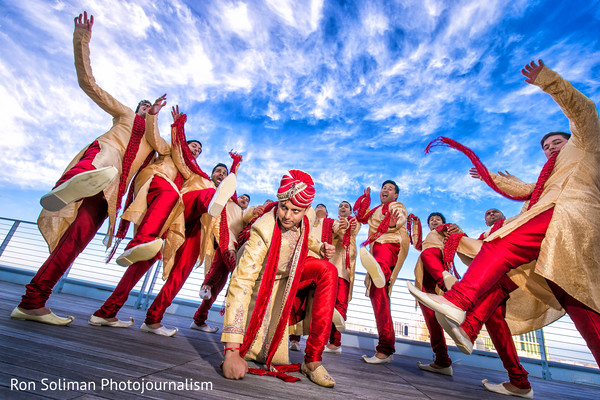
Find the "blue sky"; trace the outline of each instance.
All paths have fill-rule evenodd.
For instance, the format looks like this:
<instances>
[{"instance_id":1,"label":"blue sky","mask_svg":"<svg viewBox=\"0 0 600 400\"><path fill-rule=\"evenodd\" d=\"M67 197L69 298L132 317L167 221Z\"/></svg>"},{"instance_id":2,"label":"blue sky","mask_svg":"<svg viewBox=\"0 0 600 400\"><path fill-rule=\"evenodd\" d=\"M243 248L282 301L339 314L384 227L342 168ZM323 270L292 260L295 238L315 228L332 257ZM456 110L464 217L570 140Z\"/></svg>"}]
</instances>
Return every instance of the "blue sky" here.
<instances>
[{"instance_id":1,"label":"blue sky","mask_svg":"<svg viewBox=\"0 0 600 400\"><path fill-rule=\"evenodd\" d=\"M238 175L239 191L252 194L252 205L273 197L282 174L292 167L310 172L318 184L316 202L325 204L335 216L340 200L354 201L368 185L373 188L373 203L378 204L378 190L384 180L395 179L401 190L399 198L411 212L425 219L430 212L439 210L473 237L483 231L483 211L496 206L509 216L518 213L521 204L503 198L467 174L470 165L466 157L451 149L437 148L429 156L422 153L427 143L438 136L449 136L472 148L492 171L506 170L526 181L534 181L545 160L538 139L547 131L568 130L568 121L548 95L525 83L519 71L528 60L541 58L598 104L600 97L600 1L352 1L140 1L0 1L0 137L0 216L34 221L40 212L39 199L52 185L79 150L110 128L112 118L96 106L78 86L73 65L72 34L74 17L85 9L95 16L91 46L92 69L99 84L120 101L134 107L142 97L152 100L166 92L169 106L177 104L188 114L187 136L201 140L205 149L198 162L206 171L221 160L229 163L227 152L233 149L245 156ZM167 138L171 118L166 108L159 116L161 132ZM416 254L412 249L402 275L411 276Z\"/></svg>"}]
</instances>

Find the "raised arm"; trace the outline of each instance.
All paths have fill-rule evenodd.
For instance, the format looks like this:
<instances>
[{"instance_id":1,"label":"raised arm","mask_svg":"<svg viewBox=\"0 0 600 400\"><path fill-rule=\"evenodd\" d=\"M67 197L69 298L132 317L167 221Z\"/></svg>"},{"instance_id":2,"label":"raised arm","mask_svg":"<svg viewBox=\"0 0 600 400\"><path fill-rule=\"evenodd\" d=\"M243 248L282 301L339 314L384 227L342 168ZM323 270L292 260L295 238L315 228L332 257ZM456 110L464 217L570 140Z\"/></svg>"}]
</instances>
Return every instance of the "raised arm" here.
<instances>
[{"instance_id":1,"label":"raised arm","mask_svg":"<svg viewBox=\"0 0 600 400\"><path fill-rule=\"evenodd\" d=\"M108 93L98 86L93 75L91 66L89 45L91 38L91 32L94 21L93 16L87 17L87 12L84 12L83 17L81 14L75 18L75 27L73 39L74 53L74 61L79 85L84 92L102 109L114 117L130 114L133 114L133 110L119 102Z\"/></svg>"},{"instance_id":2,"label":"raised arm","mask_svg":"<svg viewBox=\"0 0 600 400\"><path fill-rule=\"evenodd\" d=\"M158 127L157 118L159 112L166 104L166 93L155 101L146 116L146 138L153 149L157 151L160 155L167 155L171 153L171 147L160 135Z\"/></svg>"},{"instance_id":3,"label":"raised arm","mask_svg":"<svg viewBox=\"0 0 600 400\"><path fill-rule=\"evenodd\" d=\"M538 60L539 65L532 61L521 71L527 78L525 82L538 86L545 92L551 95L553 99L560 107L565 115L569 120L570 128L572 135L570 141L576 146L587 151L597 152L600 151L600 122L594 102L580 92L558 74L543 64L542 60Z\"/></svg>"}]
</instances>

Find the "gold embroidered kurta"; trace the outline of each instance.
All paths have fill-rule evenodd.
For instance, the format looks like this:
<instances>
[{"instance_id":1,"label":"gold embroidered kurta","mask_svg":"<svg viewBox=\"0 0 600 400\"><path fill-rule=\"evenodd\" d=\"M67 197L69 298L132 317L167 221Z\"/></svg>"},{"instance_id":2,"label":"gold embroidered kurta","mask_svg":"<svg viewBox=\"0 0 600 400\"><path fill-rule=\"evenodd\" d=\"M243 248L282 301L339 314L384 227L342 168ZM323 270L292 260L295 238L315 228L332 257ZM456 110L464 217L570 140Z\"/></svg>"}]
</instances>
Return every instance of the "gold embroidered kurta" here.
<instances>
[{"instance_id":1,"label":"gold embroidered kurta","mask_svg":"<svg viewBox=\"0 0 600 400\"><path fill-rule=\"evenodd\" d=\"M258 293L266 264L276 219L271 211L257 220L252 226L249 239L246 243L242 255L232 275L227 295L223 329L222 342L242 343L254 306ZM288 297L292 280L297 270L303 232L307 228L303 226L299 229L282 232L280 254L272 294L268 304L263 322L252 345L245 358L249 360L254 360L265 363L271 339L279 322L284 305ZM289 364L289 358L287 342L289 332L286 328L273 359L273 365ZM309 247L314 251L321 244L309 238Z\"/></svg>"},{"instance_id":2,"label":"gold embroidered kurta","mask_svg":"<svg viewBox=\"0 0 600 400\"><path fill-rule=\"evenodd\" d=\"M535 266L530 270L517 270L509 276L518 284L523 286L534 274L553 281L569 294L595 311L600 313L600 254L597 247L600 242L600 230L596 224L600 219L600 136L600 123L594 102L572 87L570 83L545 66L535 80L535 84L551 96L560 107L569 120L572 136L557 157L554 169L545 184L539 201L531 209L520 214L512 221L486 239L488 241L504 236L547 209L555 208ZM494 181L500 184L507 184L502 189L511 194L530 193L524 186L495 176ZM521 272L521 281L516 277ZM539 294L532 288L533 295ZM539 298L543 300L543 291Z\"/></svg>"},{"instance_id":3,"label":"gold embroidered kurta","mask_svg":"<svg viewBox=\"0 0 600 400\"><path fill-rule=\"evenodd\" d=\"M130 138L135 117L135 112L118 101L98 86L93 76L91 67L89 45L91 34L87 29L75 28L73 42L74 48L75 66L80 87L97 105L113 117L113 125L110 130L96 139L99 143L100 151L95 157L92 163L96 168L111 166L118 168L119 174L103 192L108 205L109 226L105 243L109 248L113 237L117 211L117 199L123 156ZM71 223L75 220L81 201L77 201L56 212L42 210L38 220L38 226L48 245L51 253ZM148 120L157 118L148 114L146 118L146 131L141 141L127 179L128 184L152 150L156 150L160 154L169 154L169 145L160 136L157 129L148 130ZM72 168L81 158L87 148L87 146L70 163L65 172Z\"/></svg>"},{"instance_id":4,"label":"gold embroidered kurta","mask_svg":"<svg viewBox=\"0 0 600 400\"><path fill-rule=\"evenodd\" d=\"M388 228L388 231L377 239L374 243L400 243L400 249L397 261L389 281L388 291L390 296L392 291L393 285L408 253L410 239L406 227L406 222L408 213L405 207L402 203L395 201L389 202L389 212L399 211L400 217L394 228ZM374 234L384 218L382 211L382 207L379 207L371 216L368 221L369 229L368 233L369 237ZM371 282L370 276L367 274L365 278L366 294L368 296L370 288ZM372 254L372 243L369 248Z\"/></svg>"}]
</instances>

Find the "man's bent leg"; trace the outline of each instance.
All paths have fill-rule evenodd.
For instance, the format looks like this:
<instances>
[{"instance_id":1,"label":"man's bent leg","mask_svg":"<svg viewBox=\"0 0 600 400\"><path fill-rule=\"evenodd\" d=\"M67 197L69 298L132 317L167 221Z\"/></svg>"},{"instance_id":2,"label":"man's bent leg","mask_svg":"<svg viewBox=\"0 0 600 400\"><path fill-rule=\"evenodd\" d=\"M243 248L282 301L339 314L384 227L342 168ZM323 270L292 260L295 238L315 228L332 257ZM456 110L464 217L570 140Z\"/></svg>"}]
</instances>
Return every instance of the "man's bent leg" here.
<instances>
[{"instance_id":1,"label":"man's bent leg","mask_svg":"<svg viewBox=\"0 0 600 400\"><path fill-rule=\"evenodd\" d=\"M148 325L160 323L166 310L171 304L173 300L184 284L191 273L199 255L201 230L197 229L195 233L190 237L186 238L183 244L178 250L175 259L174 265L167 280L150 307L147 312L145 322Z\"/></svg>"},{"instance_id":2,"label":"man's bent leg","mask_svg":"<svg viewBox=\"0 0 600 400\"><path fill-rule=\"evenodd\" d=\"M158 257L154 257L153 259L137 262L128 267L125 273L112 293L103 304L93 315L104 319L115 318L117 314L127 300L130 293L133 288L141 278L152 266Z\"/></svg>"},{"instance_id":3,"label":"man's bent leg","mask_svg":"<svg viewBox=\"0 0 600 400\"><path fill-rule=\"evenodd\" d=\"M569 316L582 336L595 359L598 366L600 366L600 314L591 309L567 293L559 286L555 283L547 279L549 285L555 296L561 305L566 311Z\"/></svg>"},{"instance_id":4,"label":"man's bent leg","mask_svg":"<svg viewBox=\"0 0 600 400\"><path fill-rule=\"evenodd\" d=\"M452 363L451 359L449 356L447 346L445 339L444 332L437 320L434 311L419 303L421 309L430 335L430 343L435 356L435 364L440 367L449 367ZM423 291L430 293L435 293L436 280L425 271L424 270L423 283Z\"/></svg>"},{"instance_id":5,"label":"man's bent leg","mask_svg":"<svg viewBox=\"0 0 600 400\"><path fill-rule=\"evenodd\" d=\"M127 245L126 250L131 248L137 245L150 242L158 238L163 227L179 198L179 193L163 178L159 176L154 176L150 185L147 196L147 202L148 208L136 232L134 237Z\"/></svg>"},{"instance_id":6,"label":"man's bent leg","mask_svg":"<svg viewBox=\"0 0 600 400\"><path fill-rule=\"evenodd\" d=\"M507 370L509 377L510 383L520 389L530 389L531 387L527 377L528 373L523 367L520 362L514 343L510 330L505 320L506 310L506 303L499 305L496 309L485 323L487 330L505 369Z\"/></svg>"},{"instance_id":7,"label":"man's bent leg","mask_svg":"<svg viewBox=\"0 0 600 400\"><path fill-rule=\"evenodd\" d=\"M82 252L98 231L107 216L107 203L102 192L94 196L83 199L75 219L63 235L57 246L26 287L26 294L22 296L22 300L18 307L25 310L43 308L54 287L80 253Z\"/></svg>"},{"instance_id":8,"label":"man's bent leg","mask_svg":"<svg viewBox=\"0 0 600 400\"><path fill-rule=\"evenodd\" d=\"M398 255L400 249L400 245L395 243L373 243L373 255L379 264L384 275L387 284L382 288L376 288L375 285L371 285L369 293L378 330L379 342L376 348L377 352L389 356L395 352L395 334L391 314L391 305L388 291L389 281L396 263Z\"/></svg>"},{"instance_id":9,"label":"man's bent leg","mask_svg":"<svg viewBox=\"0 0 600 400\"><path fill-rule=\"evenodd\" d=\"M81 159L70 169L63 174L59 179L54 187L55 188L77 175L83 172L94 170L97 168L91 164L95 157L100 151L100 147L97 141L94 141L86 150L83 155Z\"/></svg>"},{"instance_id":10,"label":"man's bent leg","mask_svg":"<svg viewBox=\"0 0 600 400\"><path fill-rule=\"evenodd\" d=\"M337 293L335 305L335 309L339 312L343 319L346 320L347 316L347 311L349 294L350 290L350 283L342 278L338 277L337 281L338 283L337 289ZM334 324L332 324L330 336L330 343L337 347L341 346L341 333L336 329Z\"/></svg>"},{"instance_id":11,"label":"man's bent leg","mask_svg":"<svg viewBox=\"0 0 600 400\"><path fill-rule=\"evenodd\" d=\"M483 244L482 248L469 267L462 280L456 283L443 297L458 307L466 311L470 310L481 296L493 287L506 273L512 269L536 259L539 254L541 244L545 236L548 225L552 217L553 208L543 212L505 236Z\"/></svg>"},{"instance_id":12,"label":"man's bent leg","mask_svg":"<svg viewBox=\"0 0 600 400\"><path fill-rule=\"evenodd\" d=\"M208 317L209 311L227 282L228 271L223 260L222 259L220 250L217 250L210 269L213 272L209 280L208 275L203 284L211 287L211 298L207 300L203 300L196 312L193 318L196 325L200 326L205 324Z\"/></svg>"},{"instance_id":13,"label":"man's bent leg","mask_svg":"<svg viewBox=\"0 0 600 400\"><path fill-rule=\"evenodd\" d=\"M337 289L336 283L337 277L337 270L335 266L326 260L322 260L312 257L308 257L304 263L299 288L298 290L314 285L315 286L311 316L310 331L306 342L305 353L305 363L321 361L323 349L327 342L332 322L333 309L335 304Z\"/></svg>"}]
</instances>

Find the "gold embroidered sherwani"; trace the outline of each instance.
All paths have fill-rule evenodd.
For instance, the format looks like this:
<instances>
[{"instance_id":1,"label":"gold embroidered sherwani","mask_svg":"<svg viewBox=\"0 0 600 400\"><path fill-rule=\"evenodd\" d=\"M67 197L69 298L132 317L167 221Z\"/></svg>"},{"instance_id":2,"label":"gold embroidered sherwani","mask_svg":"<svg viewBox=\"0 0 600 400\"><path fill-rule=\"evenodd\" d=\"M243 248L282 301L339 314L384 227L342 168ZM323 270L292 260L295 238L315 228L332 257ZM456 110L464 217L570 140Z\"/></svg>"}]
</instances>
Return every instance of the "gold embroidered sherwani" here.
<instances>
[{"instance_id":1,"label":"gold embroidered sherwani","mask_svg":"<svg viewBox=\"0 0 600 400\"><path fill-rule=\"evenodd\" d=\"M91 67L89 45L91 34L87 29L75 28L73 40L76 72L81 89L101 108L113 117L113 125L109 131L96 139L101 150L95 157L92 163L96 168L111 166L118 168L119 174L103 192L108 205L108 212L109 224L105 244L110 247L114 231L117 211L116 206L123 156L131 136L135 115L134 111L118 101L98 86L93 76ZM56 212L42 211L38 219L38 226L48 245L51 253L71 223L75 220L81 201L77 201ZM160 137L157 129L148 129L148 120L155 120L157 116L148 114L146 118L146 131L141 141L127 178L127 185L152 150L156 150L160 154L164 155L169 153L169 144ZM72 168L81 158L87 148L86 146L73 160L66 169L65 172Z\"/></svg>"},{"instance_id":2,"label":"gold embroidered sherwani","mask_svg":"<svg viewBox=\"0 0 600 400\"><path fill-rule=\"evenodd\" d=\"M356 237L361 228L361 224L356 220L355 227L350 234L349 254L350 268L346 268L346 251L343 245L343 238L347 230L351 229L350 225L345 229L340 229L340 221L336 220L333 225L333 244L335 247L335 254L329 261L336 266L338 273L338 277L348 281L350 289L349 292L348 303L352 298L352 291L353 287L357 252L356 245Z\"/></svg>"},{"instance_id":3,"label":"gold embroidered sherwani","mask_svg":"<svg viewBox=\"0 0 600 400\"><path fill-rule=\"evenodd\" d=\"M393 285L408 253L410 239L406 229L407 211L405 207L402 203L395 201L389 202L389 212L396 210L400 212L400 217L394 228L388 228L388 231L377 239L374 243L400 243L400 249L397 261L389 281L388 294L391 296ZM369 229L368 233L369 237L374 234L384 218L382 211L382 207L379 207L371 216L368 221ZM367 274L365 278L366 294L368 297L371 283L370 276ZM370 244L370 250L371 254L373 244Z\"/></svg>"},{"instance_id":4,"label":"gold embroidered sherwani","mask_svg":"<svg viewBox=\"0 0 600 400\"><path fill-rule=\"evenodd\" d=\"M509 274L512 280L544 302L543 292L538 292L537 288L528 288L529 283L535 275L551 280L572 296L595 311L600 313L600 254L597 247L600 242L600 230L597 225L600 220L600 137L600 123L594 102L572 87L570 83L545 66L535 80L535 84L551 96L560 107L569 120L572 136L559 153L552 173L546 182L540 200L529 210L523 212L512 221L488 237L486 241L505 236L535 216L548 209L555 207L536 264L528 269L519 268ZM516 195L531 193L531 185L522 185L495 175L494 180L505 192Z\"/></svg>"},{"instance_id":5,"label":"gold embroidered sherwani","mask_svg":"<svg viewBox=\"0 0 600 400\"><path fill-rule=\"evenodd\" d=\"M224 317L223 333L221 338L222 342L242 343L254 306L266 264L276 220L273 212L269 212L257 220L252 226L249 240L246 243L243 253L231 278L226 301L226 309ZM284 304L288 297L292 280L297 270L304 227L302 222L300 229L292 229L282 233L280 255L271 298L266 310L264 320L250 349L244 359L265 362L269 349L268 344L273 336L277 325L280 319ZM289 364L288 345L287 347L289 331L287 327L278 346L273 361L273 365ZM320 243L309 237L309 248L318 251Z\"/></svg>"}]
</instances>

